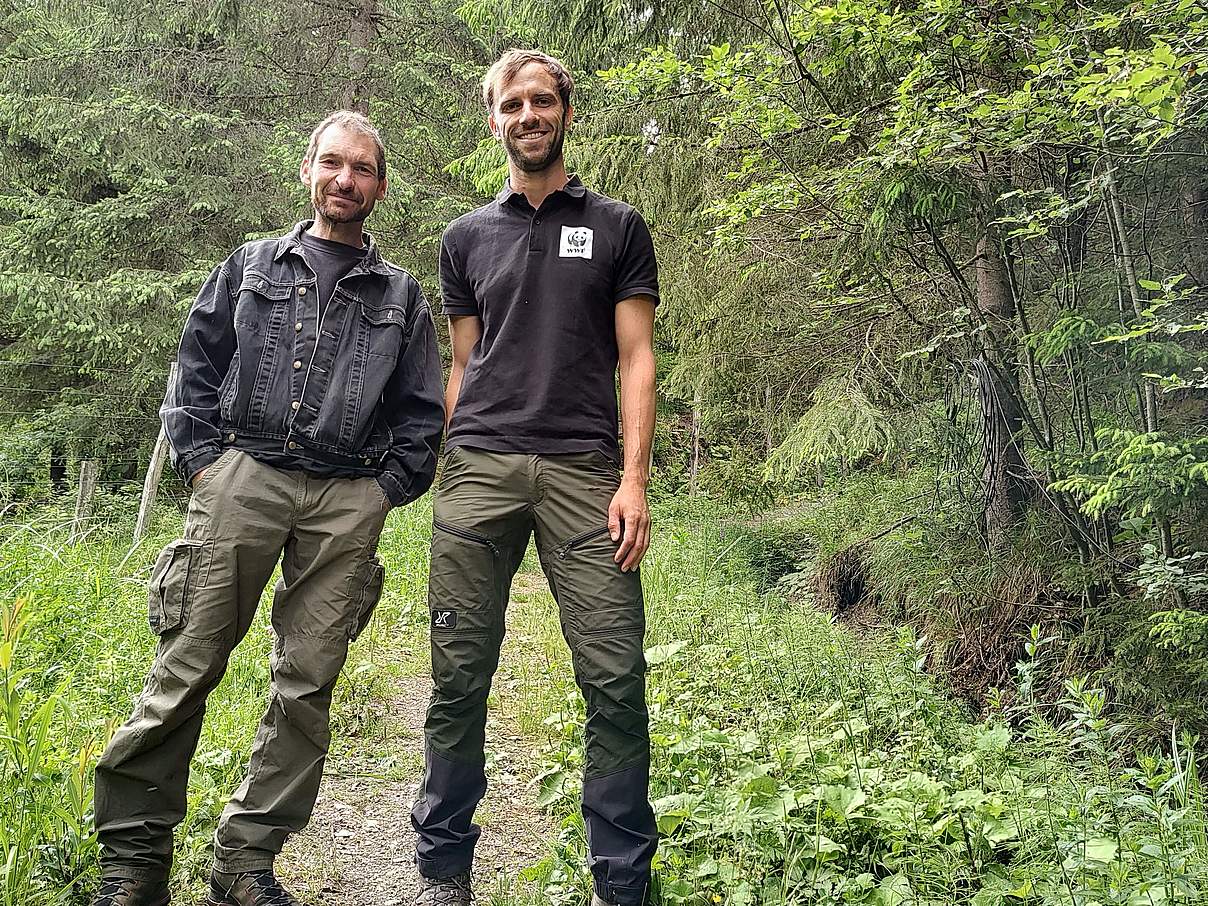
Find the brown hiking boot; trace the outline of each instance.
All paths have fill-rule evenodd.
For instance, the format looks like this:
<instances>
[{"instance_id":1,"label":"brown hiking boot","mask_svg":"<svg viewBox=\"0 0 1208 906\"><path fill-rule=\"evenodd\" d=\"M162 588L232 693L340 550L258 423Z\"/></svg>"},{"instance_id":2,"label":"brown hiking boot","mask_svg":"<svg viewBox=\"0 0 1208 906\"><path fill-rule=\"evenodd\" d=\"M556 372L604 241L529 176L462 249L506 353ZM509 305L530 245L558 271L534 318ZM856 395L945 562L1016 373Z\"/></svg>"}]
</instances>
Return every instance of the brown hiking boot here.
<instances>
[{"instance_id":1,"label":"brown hiking boot","mask_svg":"<svg viewBox=\"0 0 1208 906\"><path fill-rule=\"evenodd\" d=\"M210 891L206 906L303 906L284 889L270 869L233 873L221 872L215 869L211 872Z\"/></svg>"},{"instance_id":2,"label":"brown hiking boot","mask_svg":"<svg viewBox=\"0 0 1208 906\"><path fill-rule=\"evenodd\" d=\"M448 878L432 879L420 875L420 891L415 901L415 906L470 906L473 899L470 872L465 872Z\"/></svg>"},{"instance_id":3,"label":"brown hiking boot","mask_svg":"<svg viewBox=\"0 0 1208 906\"><path fill-rule=\"evenodd\" d=\"M100 887L93 901L93 906L167 906L170 900L170 895L167 883L127 878L102 879Z\"/></svg>"}]
</instances>

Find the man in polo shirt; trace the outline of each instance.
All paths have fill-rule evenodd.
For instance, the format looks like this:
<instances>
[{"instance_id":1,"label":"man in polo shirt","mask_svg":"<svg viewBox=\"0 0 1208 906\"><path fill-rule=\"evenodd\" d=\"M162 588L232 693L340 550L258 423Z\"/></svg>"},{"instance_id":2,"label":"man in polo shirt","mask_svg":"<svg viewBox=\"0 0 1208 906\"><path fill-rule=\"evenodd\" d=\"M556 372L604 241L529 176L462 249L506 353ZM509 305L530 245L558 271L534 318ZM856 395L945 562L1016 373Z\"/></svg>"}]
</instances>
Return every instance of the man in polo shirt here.
<instances>
[{"instance_id":1,"label":"man in polo shirt","mask_svg":"<svg viewBox=\"0 0 1208 906\"><path fill-rule=\"evenodd\" d=\"M471 819L485 789L484 742L487 699L501 644L510 584L534 531L540 560L555 597L586 708L583 808L596 905L641 906L647 894L657 833L648 797L649 751L643 653L644 613L638 566L648 546L650 523L646 492L654 416L653 319L658 296L656 260L648 227L632 207L588 190L565 170L561 146L571 116L572 77L560 62L541 53L511 50L489 69L483 84L490 129L507 151L510 180L493 202L452 222L443 236L440 265L444 310L449 317L454 360L446 392L449 443L435 505L429 594L434 691L426 722L426 771L413 815L422 888L418 903L462 906L470 902L470 868L480 829ZM619 366L625 447L623 478L618 469L616 374Z\"/></svg>"}]
</instances>

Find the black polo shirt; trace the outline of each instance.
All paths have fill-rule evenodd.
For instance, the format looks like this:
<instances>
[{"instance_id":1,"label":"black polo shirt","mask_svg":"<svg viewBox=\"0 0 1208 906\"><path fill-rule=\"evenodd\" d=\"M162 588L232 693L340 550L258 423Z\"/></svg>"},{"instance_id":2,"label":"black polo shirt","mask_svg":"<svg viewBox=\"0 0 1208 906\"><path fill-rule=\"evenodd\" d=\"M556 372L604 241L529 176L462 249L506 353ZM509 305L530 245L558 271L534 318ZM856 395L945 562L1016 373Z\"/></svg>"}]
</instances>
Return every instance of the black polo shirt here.
<instances>
[{"instance_id":1,"label":"black polo shirt","mask_svg":"<svg viewBox=\"0 0 1208 906\"><path fill-rule=\"evenodd\" d=\"M447 447L461 445L499 452L542 453L602 452L615 461L619 459L616 378L618 355L615 327L615 305L622 300L643 293L658 302L657 266L649 229L639 214L630 206L586 189L576 176L564 188L551 194L535 212L525 196L506 185L494 201L451 222L441 239L440 274L444 313L449 316L477 316L482 320L483 335L470 354L447 436Z\"/></svg>"}]
</instances>

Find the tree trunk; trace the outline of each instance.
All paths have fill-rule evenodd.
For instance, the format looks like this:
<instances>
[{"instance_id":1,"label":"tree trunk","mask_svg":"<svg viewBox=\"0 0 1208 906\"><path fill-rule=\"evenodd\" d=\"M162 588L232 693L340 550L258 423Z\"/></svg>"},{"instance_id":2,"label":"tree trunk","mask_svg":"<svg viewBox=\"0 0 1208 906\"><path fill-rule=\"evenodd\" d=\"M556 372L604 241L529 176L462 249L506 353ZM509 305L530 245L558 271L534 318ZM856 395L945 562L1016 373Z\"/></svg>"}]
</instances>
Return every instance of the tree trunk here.
<instances>
[{"instance_id":1,"label":"tree trunk","mask_svg":"<svg viewBox=\"0 0 1208 906\"><path fill-rule=\"evenodd\" d=\"M765 450L766 456L770 457L775 448L773 425L772 389L769 383L765 388L764 396L765 416Z\"/></svg>"},{"instance_id":2,"label":"tree trunk","mask_svg":"<svg viewBox=\"0 0 1208 906\"><path fill-rule=\"evenodd\" d=\"M57 496L66 493L68 487L67 480L68 466L66 452L57 444L52 446L50 452L49 471L52 493Z\"/></svg>"},{"instance_id":3,"label":"tree trunk","mask_svg":"<svg viewBox=\"0 0 1208 906\"><path fill-rule=\"evenodd\" d=\"M1191 281L1202 291L1208 291L1208 181L1198 175L1185 178L1182 193L1182 216L1185 242L1183 261L1183 269Z\"/></svg>"},{"instance_id":4,"label":"tree trunk","mask_svg":"<svg viewBox=\"0 0 1208 906\"><path fill-rule=\"evenodd\" d=\"M689 492L693 497L697 492L701 453L701 391L699 381L695 389L692 409L691 442L692 448L689 479Z\"/></svg>"},{"instance_id":5,"label":"tree trunk","mask_svg":"<svg viewBox=\"0 0 1208 906\"><path fill-rule=\"evenodd\" d=\"M1122 268L1129 300L1135 317L1139 319L1143 316L1145 300L1137 276L1132 248L1115 173L1115 165L1107 144L1105 120L1101 111L1098 118L1102 129L1102 145L1109 162L1103 177L1107 197L1109 217L1112 228L1116 256ZM1159 429L1159 413L1157 393L1154 381L1142 377L1141 397L1143 430L1147 433L1156 433ZM1159 517L1157 521L1160 546L1164 557L1168 559L1174 556L1173 530L1169 518Z\"/></svg>"},{"instance_id":6,"label":"tree trunk","mask_svg":"<svg viewBox=\"0 0 1208 906\"><path fill-rule=\"evenodd\" d=\"M349 55L349 82L345 89L343 100L343 108L364 114L368 114L371 91L367 77L371 49L377 34L376 18L377 12L377 0L358 0L353 7L348 33Z\"/></svg>"},{"instance_id":7,"label":"tree trunk","mask_svg":"<svg viewBox=\"0 0 1208 906\"><path fill-rule=\"evenodd\" d=\"M981 415L983 509L981 523L988 545L995 552L1008 546L1013 528L1033 488L1030 471L1019 443L1024 422L1013 389L1016 366L1011 351L1014 345L1011 333L1012 319L1017 315L1005 262L995 236L988 229L979 240L976 270L976 300L985 328L982 338L982 352L973 363Z\"/></svg>"}]
</instances>

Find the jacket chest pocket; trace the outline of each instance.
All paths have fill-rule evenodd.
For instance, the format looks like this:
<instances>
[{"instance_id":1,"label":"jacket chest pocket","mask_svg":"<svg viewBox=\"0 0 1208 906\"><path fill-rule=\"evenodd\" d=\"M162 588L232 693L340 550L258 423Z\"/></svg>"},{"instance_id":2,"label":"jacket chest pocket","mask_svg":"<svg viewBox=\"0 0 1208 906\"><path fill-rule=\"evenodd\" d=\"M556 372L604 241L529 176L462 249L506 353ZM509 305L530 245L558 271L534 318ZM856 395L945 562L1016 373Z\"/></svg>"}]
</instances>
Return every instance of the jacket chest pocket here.
<instances>
[{"instance_id":1,"label":"jacket chest pocket","mask_svg":"<svg viewBox=\"0 0 1208 906\"><path fill-rule=\"evenodd\" d=\"M376 306L362 302L359 329L364 348L368 355L397 361L406 340L405 311L401 306L391 305Z\"/></svg>"},{"instance_id":2,"label":"jacket chest pocket","mask_svg":"<svg viewBox=\"0 0 1208 906\"><path fill-rule=\"evenodd\" d=\"M234 319L240 339L266 336L273 327L279 329L288 313L289 304L294 288L292 283L277 283L260 274L249 272L242 279L237 296Z\"/></svg>"}]
</instances>

